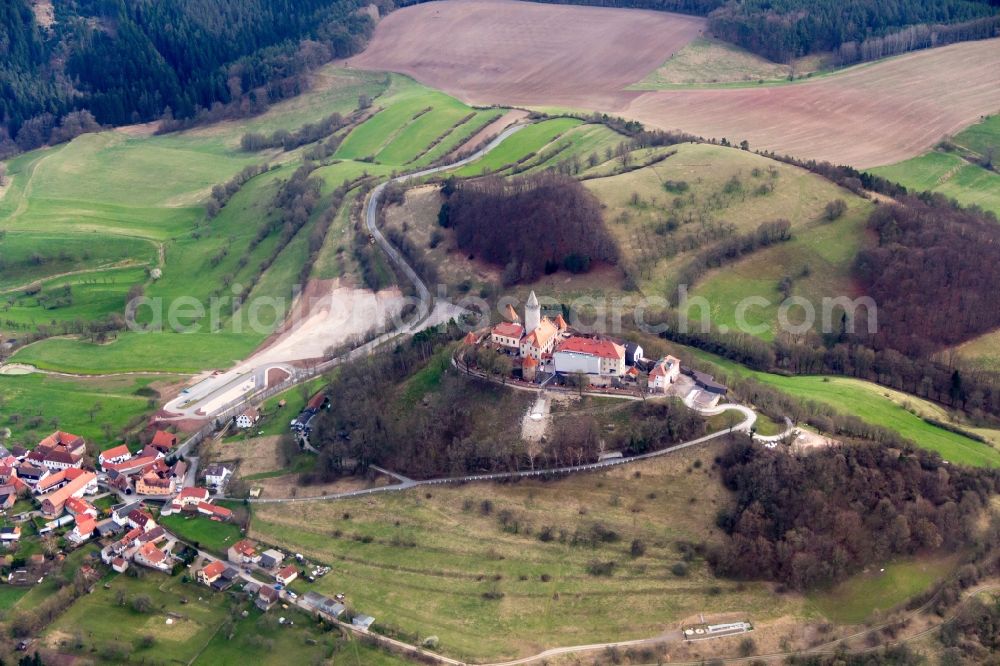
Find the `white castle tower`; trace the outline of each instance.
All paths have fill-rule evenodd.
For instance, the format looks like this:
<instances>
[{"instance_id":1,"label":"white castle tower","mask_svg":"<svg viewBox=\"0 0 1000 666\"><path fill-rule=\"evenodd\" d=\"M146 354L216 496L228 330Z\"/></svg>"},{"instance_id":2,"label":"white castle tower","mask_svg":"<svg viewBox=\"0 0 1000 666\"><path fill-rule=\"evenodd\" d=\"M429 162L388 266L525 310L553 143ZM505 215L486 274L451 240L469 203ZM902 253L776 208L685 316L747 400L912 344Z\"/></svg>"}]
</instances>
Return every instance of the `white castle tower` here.
<instances>
[{"instance_id":1,"label":"white castle tower","mask_svg":"<svg viewBox=\"0 0 1000 666\"><path fill-rule=\"evenodd\" d=\"M540 305L534 291L532 289L525 307L524 331L525 335L529 334L535 330L539 325L540 321Z\"/></svg>"}]
</instances>

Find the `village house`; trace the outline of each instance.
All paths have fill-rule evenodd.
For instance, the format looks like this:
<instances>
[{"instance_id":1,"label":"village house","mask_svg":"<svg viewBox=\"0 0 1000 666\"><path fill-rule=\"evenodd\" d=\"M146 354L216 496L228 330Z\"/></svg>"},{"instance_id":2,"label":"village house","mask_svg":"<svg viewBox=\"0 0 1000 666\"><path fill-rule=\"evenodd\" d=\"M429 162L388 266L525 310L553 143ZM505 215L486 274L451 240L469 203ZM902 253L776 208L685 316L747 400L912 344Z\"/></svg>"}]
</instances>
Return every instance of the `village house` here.
<instances>
[{"instance_id":1,"label":"village house","mask_svg":"<svg viewBox=\"0 0 1000 666\"><path fill-rule=\"evenodd\" d=\"M220 578L226 569L226 565L221 560L215 560L196 572L196 579L201 583L210 586Z\"/></svg>"},{"instance_id":2,"label":"village house","mask_svg":"<svg viewBox=\"0 0 1000 666\"><path fill-rule=\"evenodd\" d=\"M21 528L18 524L13 526L8 526L0 527L0 541L8 543L18 541L21 535Z\"/></svg>"},{"instance_id":3,"label":"village house","mask_svg":"<svg viewBox=\"0 0 1000 666\"><path fill-rule=\"evenodd\" d=\"M259 562L259 566L265 569L272 569L279 566L284 559L285 555L279 551L273 549L269 549L262 552Z\"/></svg>"},{"instance_id":4,"label":"village house","mask_svg":"<svg viewBox=\"0 0 1000 666\"><path fill-rule=\"evenodd\" d=\"M52 493L40 497L42 513L47 516L55 517L62 513L65 506L66 501L72 497L81 497L86 494L95 494L98 489L96 473L82 471L65 485Z\"/></svg>"},{"instance_id":5,"label":"village house","mask_svg":"<svg viewBox=\"0 0 1000 666\"><path fill-rule=\"evenodd\" d=\"M26 461L19 464L16 471L17 477L29 487L35 487L38 482L50 475L49 468Z\"/></svg>"},{"instance_id":6,"label":"village house","mask_svg":"<svg viewBox=\"0 0 1000 666\"><path fill-rule=\"evenodd\" d=\"M150 470L143 473L135 482L135 491L137 495L156 496L170 495L174 493L176 484L175 480L171 474L159 472L155 470Z\"/></svg>"},{"instance_id":7,"label":"village house","mask_svg":"<svg viewBox=\"0 0 1000 666\"><path fill-rule=\"evenodd\" d=\"M161 511L161 515L168 515L188 509L195 512L199 503L208 501L210 496L208 490L204 488L194 487L188 487L182 489L169 503L165 505Z\"/></svg>"},{"instance_id":8,"label":"village house","mask_svg":"<svg viewBox=\"0 0 1000 666\"><path fill-rule=\"evenodd\" d=\"M626 361L626 365L631 367L634 366L644 358L644 350L638 343L632 342L627 342L625 345Z\"/></svg>"},{"instance_id":9,"label":"village house","mask_svg":"<svg viewBox=\"0 0 1000 666\"><path fill-rule=\"evenodd\" d=\"M272 586L268 585L262 585L259 590L255 604L260 610L265 611L269 610L279 599L280 595L278 590Z\"/></svg>"},{"instance_id":10,"label":"village house","mask_svg":"<svg viewBox=\"0 0 1000 666\"><path fill-rule=\"evenodd\" d=\"M287 585L293 581L298 577L298 571L294 566L290 565L278 571L275 575L276 580L283 585Z\"/></svg>"},{"instance_id":11,"label":"village house","mask_svg":"<svg viewBox=\"0 0 1000 666\"><path fill-rule=\"evenodd\" d=\"M225 486L233 472L230 468L220 463L212 463L205 468L205 485L217 492L221 491Z\"/></svg>"},{"instance_id":12,"label":"village house","mask_svg":"<svg viewBox=\"0 0 1000 666\"><path fill-rule=\"evenodd\" d=\"M141 530L144 533L149 532L157 527L157 523L151 514L142 508L137 508L130 511L127 517L129 527Z\"/></svg>"},{"instance_id":13,"label":"village house","mask_svg":"<svg viewBox=\"0 0 1000 666\"><path fill-rule=\"evenodd\" d=\"M313 591L308 591L302 598L304 604L311 609L322 619L333 621L338 619L346 609L345 605L318 593Z\"/></svg>"},{"instance_id":14,"label":"village house","mask_svg":"<svg viewBox=\"0 0 1000 666\"><path fill-rule=\"evenodd\" d=\"M61 431L57 431L43 439L27 456L27 459L34 464L54 470L64 469L70 467L81 467L85 451L85 442L82 437Z\"/></svg>"},{"instance_id":15,"label":"village house","mask_svg":"<svg viewBox=\"0 0 1000 666\"><path fill-rule=\"evenodd\" d=\"M624 347L610 340L595 338L571 337L560 343L553 356L555 370L558 374L569 375L581 373L587 375L591 383L599 385L607 384L611 379L623 377L626 372Z\"/></svg>"},{"instance_id":16,"label":"village house","mask_svg":"<svg viewBox=\"0 0 1000 666\"><path fill-rule=\"evenodd\" d=\"M5 511L13 507L16 502L18 490L13 484L6 484L1 486L0 487L0 510Z\"/></svg>"},{"instance_id":17,"label":"village house","mask_svg":"<svg viewBox=\"0 0 1000 666\"><path fill-rule=\"evenodd\" d=\"M88 540L94 535L96 528L96 522L93 517L88 514L80 514L76 519L76 523L73 529L66 535L69 540L76 544L80 544Z\"/></svg>"},{"instance_id":18,"label":"village house","mask_svg":"<svg viewBox=\"0 0 1000 666\"><path fill-rule=\"evenodd\" d=\"M126 445L122 444L103 451L98 456L98 463L104 469L108 463L120 464L128 460L133 456Z\"/></svg>"},{"instance_id":19,"label":"village house","mask_svg":"<svg viewBox=\"0 0 1000 666\"><path fill-rule=\"evenodd\" d=\"M141 501L136 501L119 504L112 507L111 518L115 523L121 526L129 526L129 516L133 511L142 509L144 505Z\"/></svg>"},{"instance_id":20,"label":"village house","mask_svg":"<svg viewBox=\"0 0 1000 666\"><path fill-rule=\"evenodd\" d=\"M169 556L153 542L148 542L143 545L137 550L133 556L133 561L144 566L157 570L165 572L169 572L172 567L172 562Z\"/></svg>"},{"instance_id":21,"label":"village house","mask_svg":"<svg viewBox=\"0 0 1000 666\"><path fill-rule=\"evenodd\" d=\"M129 563L125 558L121 557L116 557L112 559L111 564L113 570L119 573L124 573L128 569Z\"/></svg>"},{"instance_id":22,"label":"village house","mask_svg":"<svg viewBox=\"0 0 1000 666\"><path fill-rule=\"evenodd\" d=\"M81 498L71 497L65 502L65 510L79 521L82 516L87 515L95 519L99 516L99 512L94 505Z\"/></svg>"},{"instance_id":23,"label":"village house","mask_svg":"<svg viewBox=\"0 0 1000 666\"><path fill-rule=\"evenodd\" d=\"M242 539L231 546L228 550L227 554L230 561L241 564L255 564L260 561L261 555L257 552L256 545L251 539Z\"/></svg>"},{"instance_id":24,"label":"village house","mask_svg":"<svg viewBox=\"0 0 1000 666\"><path fill-rule=\"evenodd\" d=\"M162 453L150 447L148 447L136 455L120 463L114 463L110 462L102 464L102 468L109 473L114 472L118 474L127 476L132 474L141 473L149 466L162 457Z\"/></svg>"},{"instance_id":25,"label":"village house","mask_svg":"<svg viewBox=\"0 0 1000 666\"><path fill-rule=\"evenodd\" d=\"M666 356L658 361L651 370L649 374L649 384L648 388L652 392L666 393L670 385L676 381L680 374L680 361L676 357L670 356Z\"/></svg>"},{"instance_id":26,"label":"village house","mask_svg":"<svg viewBox=\"0 0 1000 666\"><path fill-rule=\"evenodd\" d=\"M260 420L260 410L256 407L250 407L239 415L235 417L234 422L237 427L241 429L246 429L255 425Z\"/></svg>"},{"instance_id":27,"label":"village house","mask_svg":"<svg viewBox=\"0 0 1000 666\"><path fill-rule=\"evenodd\" d=\"M177 436L166 431L158 430L150 442L149 446L165 455L169 454L173 448L177 445Z\"/></svg>"}]
</instances>

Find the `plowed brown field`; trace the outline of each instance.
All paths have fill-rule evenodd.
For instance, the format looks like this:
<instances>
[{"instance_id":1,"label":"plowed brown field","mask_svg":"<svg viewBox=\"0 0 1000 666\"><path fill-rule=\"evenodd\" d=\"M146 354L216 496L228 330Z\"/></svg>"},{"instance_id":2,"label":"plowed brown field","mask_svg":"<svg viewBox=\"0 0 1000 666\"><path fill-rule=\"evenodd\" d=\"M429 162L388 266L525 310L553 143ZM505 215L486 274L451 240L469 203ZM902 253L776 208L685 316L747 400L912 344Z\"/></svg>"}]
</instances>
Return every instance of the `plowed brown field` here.
<instances>
[{"instance_id":1,"label":"plowed brown field","mask_svg":"<svg viewBox=\"0 0 1000 666\"><path fill-rule=\"evenodd\" d=\"M444 2L428 2L395 11L380 22L367 50L347 62L352 67L393 71L407 74L426 84L478 104L577 104L585 98L593 107L616 103L617 93L661 65L671 55L691 41L705 28L704 19L663 12L539 4L506 0L451 0Z\"/></svg>"},{"instance_id":2,"label":"plowed brown field","mask_svg":"<svg viewBox=\"0 0 1000 666\"><path fill-rule=\"evenodd\" d=\"M866 167L896 162L924 151L942 137L976 121L982 115L1000 111L1000 39L964 43L914 53L801 83L769 87L670 90L647 92L624 90L630 84L640 80L705 28L702 19L660 12L535 4L504 0L449 0L412 6L392 13L380 23L367 51L347 61L348 66L402 72L469 102L568 107L617 113L660 128L683 129L700 135L750 141L752 146L808 158L826 159Z\"/></svg>"}]
</instances>

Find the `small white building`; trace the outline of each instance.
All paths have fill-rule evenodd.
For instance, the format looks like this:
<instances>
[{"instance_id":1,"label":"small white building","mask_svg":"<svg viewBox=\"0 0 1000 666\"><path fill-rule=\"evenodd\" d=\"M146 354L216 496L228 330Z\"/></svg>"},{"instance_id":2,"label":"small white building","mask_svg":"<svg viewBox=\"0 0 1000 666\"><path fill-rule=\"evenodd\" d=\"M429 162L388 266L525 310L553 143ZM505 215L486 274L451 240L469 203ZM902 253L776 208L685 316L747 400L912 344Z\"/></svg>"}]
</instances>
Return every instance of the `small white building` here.
<instances>
[{"instance_id":1,"label":"small white building","mask_svg":"<svg viewBox=\"0 0 1000 666\"><path fill-rule=\"evenodd\" d=\"M223 488L232 474L232 470L220 463L212 463L206 468L205 475L205 484L209 487L218 490Z\"/></svg>"},{"instance_id":2,"label":"small white building","mask_svg":"<svg viewBox=\"0 0 1000 666\"><path fill-rule=\"evenodd\" d=\"M251 407L235 418L235 424L238 428L245 429L252 427L260 420L260 410L255 407Z\"/></svg>"},{"instance_id":3,"label":"small white building","mask_svg":"<svg viewBox=\"0 0 1000 666\"><path fill-rule=\"evenodd\" d=\"M658 361L649 374L649 388L651 392L655 392L666 393L668 387L676 381L680 374L680 361L675 357L668 355Z\"/></svg>"}]
</instances>

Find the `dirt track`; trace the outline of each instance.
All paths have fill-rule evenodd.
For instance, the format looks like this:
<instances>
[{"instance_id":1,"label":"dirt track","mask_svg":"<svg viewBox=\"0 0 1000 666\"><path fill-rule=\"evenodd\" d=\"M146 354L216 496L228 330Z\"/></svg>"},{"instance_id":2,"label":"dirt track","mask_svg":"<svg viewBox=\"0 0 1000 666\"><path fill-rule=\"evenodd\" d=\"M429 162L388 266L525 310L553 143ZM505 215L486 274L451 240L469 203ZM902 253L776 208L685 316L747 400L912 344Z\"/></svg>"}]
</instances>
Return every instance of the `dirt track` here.
<instances>
[{"instance_id":1,"label":"dirt track","mask_svg":"<svg viewBox=\"0 0 1000 666\"><path fill-rule=\"evenodd\" d=\"M922 152L946 134L953 133L984 115L1000 111L1000 39L964 43L910 54L803 83L766 87L670 90L647 92L624 90L656 68L705 28L701 19L661 12L522 3L511 0L453 0L415 5L389 14L379 25L368 49L346 63L352 67L402 72L469 102L569 107L618 113L656 127L685 130L708 137L749 140L752 146L808 158L826 159L866 167L895 162Z\"/></svg>"}]
</instances>

